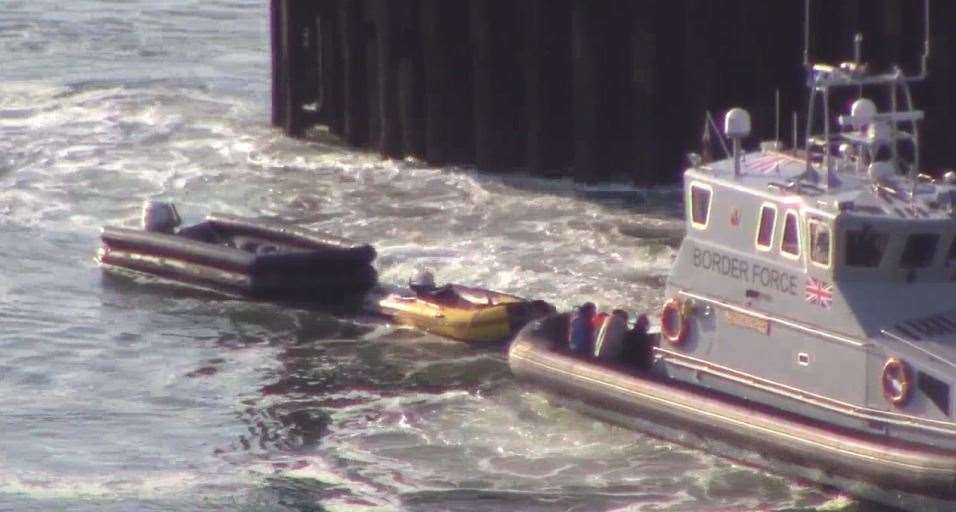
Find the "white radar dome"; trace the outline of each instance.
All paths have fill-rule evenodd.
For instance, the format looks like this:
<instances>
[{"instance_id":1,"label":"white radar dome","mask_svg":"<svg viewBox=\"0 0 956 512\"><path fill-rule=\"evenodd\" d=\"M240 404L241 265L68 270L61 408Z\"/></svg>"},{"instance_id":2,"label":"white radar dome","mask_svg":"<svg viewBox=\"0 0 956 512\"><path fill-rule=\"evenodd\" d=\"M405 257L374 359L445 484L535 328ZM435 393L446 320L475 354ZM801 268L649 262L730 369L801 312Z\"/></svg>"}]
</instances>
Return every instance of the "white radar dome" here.
<instances>
[{"instance_id":1,"label":"white radar dome","mask_svg":"<svg viewBox=\"0 0 956 512\"><path fill-rule=\"evenodd\" d=\"M750 134L751 128L751 121L749 113L745 110L741 108L732 108L726 114L724 120L724 131L727 136L732 139L741 139L746 137Z\"/></svg>"},{"instance_id":2,"label":"white radar dome","mask_svg":"<svg viewBox=\"0 0 956 512\"><path fill-rule=\"evenodd\" d=\"M895 173L892 164L888 162L884 162L873 162L868 166L867 173L870 179L875 183L884 183L888 180L893 177Z\"/></svg>"},{"instance_id":3,"label":"white radar dome","mask_svg":"<svg viewBox=\"0 0 956 512\"><path fill-rule=\"evenodd\" d=\"M860 98L853 102L850 113L854 120L854 126L856 129L860 129L871 121L872 117L877 113L876 105L870 99L864 98Z\"/></svg>"}]
</instances>

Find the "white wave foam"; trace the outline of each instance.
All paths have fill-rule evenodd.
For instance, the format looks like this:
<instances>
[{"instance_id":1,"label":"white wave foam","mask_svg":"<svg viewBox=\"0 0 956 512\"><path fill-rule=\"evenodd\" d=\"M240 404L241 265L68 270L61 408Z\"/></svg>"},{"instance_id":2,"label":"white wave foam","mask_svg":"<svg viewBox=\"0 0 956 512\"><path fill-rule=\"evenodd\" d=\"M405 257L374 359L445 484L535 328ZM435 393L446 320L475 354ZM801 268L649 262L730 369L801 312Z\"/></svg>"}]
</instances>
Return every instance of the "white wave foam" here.
<instances>
[{"instance_id":1,"label":"white wave foam","mask_svg":"<svg viewBox=\"0 0 956 512\"><path fill-rule=\"evenodd\" d=\"M97 499L118 500L131 498L144 499L170 498L191 492L198 488L203 488L203 494L208 495L211 489L236 486L241 483L233 478L212 473L202 474L185 471L160 471L139 473L123 471L121 475L72 475L59 473L32 471L28 474L20 474L5 464L0 467L0 493L27 496L34 499L47 500L64 500ZM224 494L229 491L221 490Z\"/></svg>"}]
</instances>

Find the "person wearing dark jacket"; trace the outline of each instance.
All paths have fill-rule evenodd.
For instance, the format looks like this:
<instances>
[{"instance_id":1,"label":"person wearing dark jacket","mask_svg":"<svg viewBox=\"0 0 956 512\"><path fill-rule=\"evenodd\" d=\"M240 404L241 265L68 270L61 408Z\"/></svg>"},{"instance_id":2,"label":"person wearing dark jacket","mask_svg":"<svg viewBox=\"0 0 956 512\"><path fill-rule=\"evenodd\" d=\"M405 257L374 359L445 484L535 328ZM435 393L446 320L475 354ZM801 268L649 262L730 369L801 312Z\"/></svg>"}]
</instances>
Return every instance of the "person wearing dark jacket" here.
<instances>
[{"instance_id":1,"label":"person wearing dark jacket","mask_svg":"<svg viewBox=\"0 0 956 512\"><path fill-rule=\"evenodd\" d=\"M586 356L593 355L593 345L594 335L593 322L596 310L595 304L588 302L579 307L572 313L569 326L569 343L568 348L574 353Z\"/></svg>"},{"instance_id":2,"label":"person wearing dark jacket","mask_svg":"<svg viewBox=\"0 0 956 512\"><path fill-rule=\"evenodd\" d=\"M448 306L456 306L463 303L468 302L460 296L454 285L448 284L441 286L436 285L433 273L428 270L420 270L409 280L409 287L415 292L417 297Z\"/></svg>"},{"instance_id":3,"label":"person wearing dark jacket","mask_svg":"<svg viewBox=\"0 0 956 512\"><path fill-rule=\"evenodd\" d=\"M627 333L628 315L624 310L619 309L615 309L602 323L600 327L596 332L595 338L594 357L605 362L620 362L622 355L624 337Z\"/></svg>"},{"instance_id":4,"label":"person wearing dark jacket","mask_svg":"<svg viewBox=\"0 0 956 512\"><path fill-rule=\"evenodd\" d=\"M637 369L645 370L650 368L653 358L653 345L651 336L648 334L649 322L648 317L642 313L637 319L633 328L626 333L622 341L622 346L621 359L622 363Z\"/></svg>"}]
</instances>

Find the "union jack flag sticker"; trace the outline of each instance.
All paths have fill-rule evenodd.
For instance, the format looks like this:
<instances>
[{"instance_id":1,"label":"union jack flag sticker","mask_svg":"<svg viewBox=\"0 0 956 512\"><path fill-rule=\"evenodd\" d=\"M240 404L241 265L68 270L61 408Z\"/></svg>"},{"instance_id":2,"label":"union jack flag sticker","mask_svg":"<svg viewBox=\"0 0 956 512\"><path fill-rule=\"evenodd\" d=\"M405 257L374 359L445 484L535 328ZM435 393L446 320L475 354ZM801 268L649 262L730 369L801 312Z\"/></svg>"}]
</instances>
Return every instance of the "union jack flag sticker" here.
<instances>
[{"instance_id":1,"label":"union jack flag sticker","mask_svg":"<svg viewBox=\"0 0 956 512\"><path fill-rule=\"evenodd\" d=\"M832 284L813 278L808 278L805 290L805 300L810 303L818 305L826 309L830 308L832 304L833 294L833 288Z\"/></svg>"},{"instance_id":2,"label":"union jack flag sticker","mask_svg":"<svg viewBox=\"0 0 956 512\"><path fill-rule=\"evenodd\" d=\"M787 158L774 154L765 154L744 162L745 170L765 174L773 170L780 164L784 162Z\"/></svg>"}]
</instances>

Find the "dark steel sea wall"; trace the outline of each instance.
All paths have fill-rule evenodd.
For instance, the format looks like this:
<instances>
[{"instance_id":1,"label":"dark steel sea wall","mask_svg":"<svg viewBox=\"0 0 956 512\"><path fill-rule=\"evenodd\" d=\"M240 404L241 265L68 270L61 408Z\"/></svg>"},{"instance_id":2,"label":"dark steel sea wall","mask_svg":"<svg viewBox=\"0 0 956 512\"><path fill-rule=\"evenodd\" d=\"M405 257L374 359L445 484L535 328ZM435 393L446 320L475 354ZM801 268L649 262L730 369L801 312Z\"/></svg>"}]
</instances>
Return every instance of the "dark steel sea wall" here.
<instances>
[{"instance_id":1,"label":"dark steel sea wall","mask_svg":"<svg viewBox=\"0 0 956 512\"><path fill-rule=\"evenodd\" d=\"M805 93L801 68L803 2L715 1L465 0L272 0L273 123L294 137L306 136L310 126L323 125L350 145L376 148L384 157L418 156L434 164L471 163L495 173L523 167L543 175L570 175L587 182L623 175L641 183L667 182L677 178L685 152L698 149L704 111L722 112L732 106L743 106L753 114L755 140L775 137L773 90L780 89L782 119L787 120L794 111L805 117ZM919 18L923 2L850 0L838 3L816 2L811 16L815 34L810 57L833 63L853 59L852 36L857 30L865 34L864 59L876 70L900 63L908 72L916 69L922 33L905 33L903 20ZM917 93L917 103L932 104L938 112L952 111L956 74L949 64L956 42L943 27L933 28L931 82ZM945 138L954 128L951 116L927 116L923 160L929 170L956 162L956 150ZM933 20L956 19L956 3L933 2ZM790 122L781 121L780 139L791 141Z\"/></svg>"}]
</instances>

